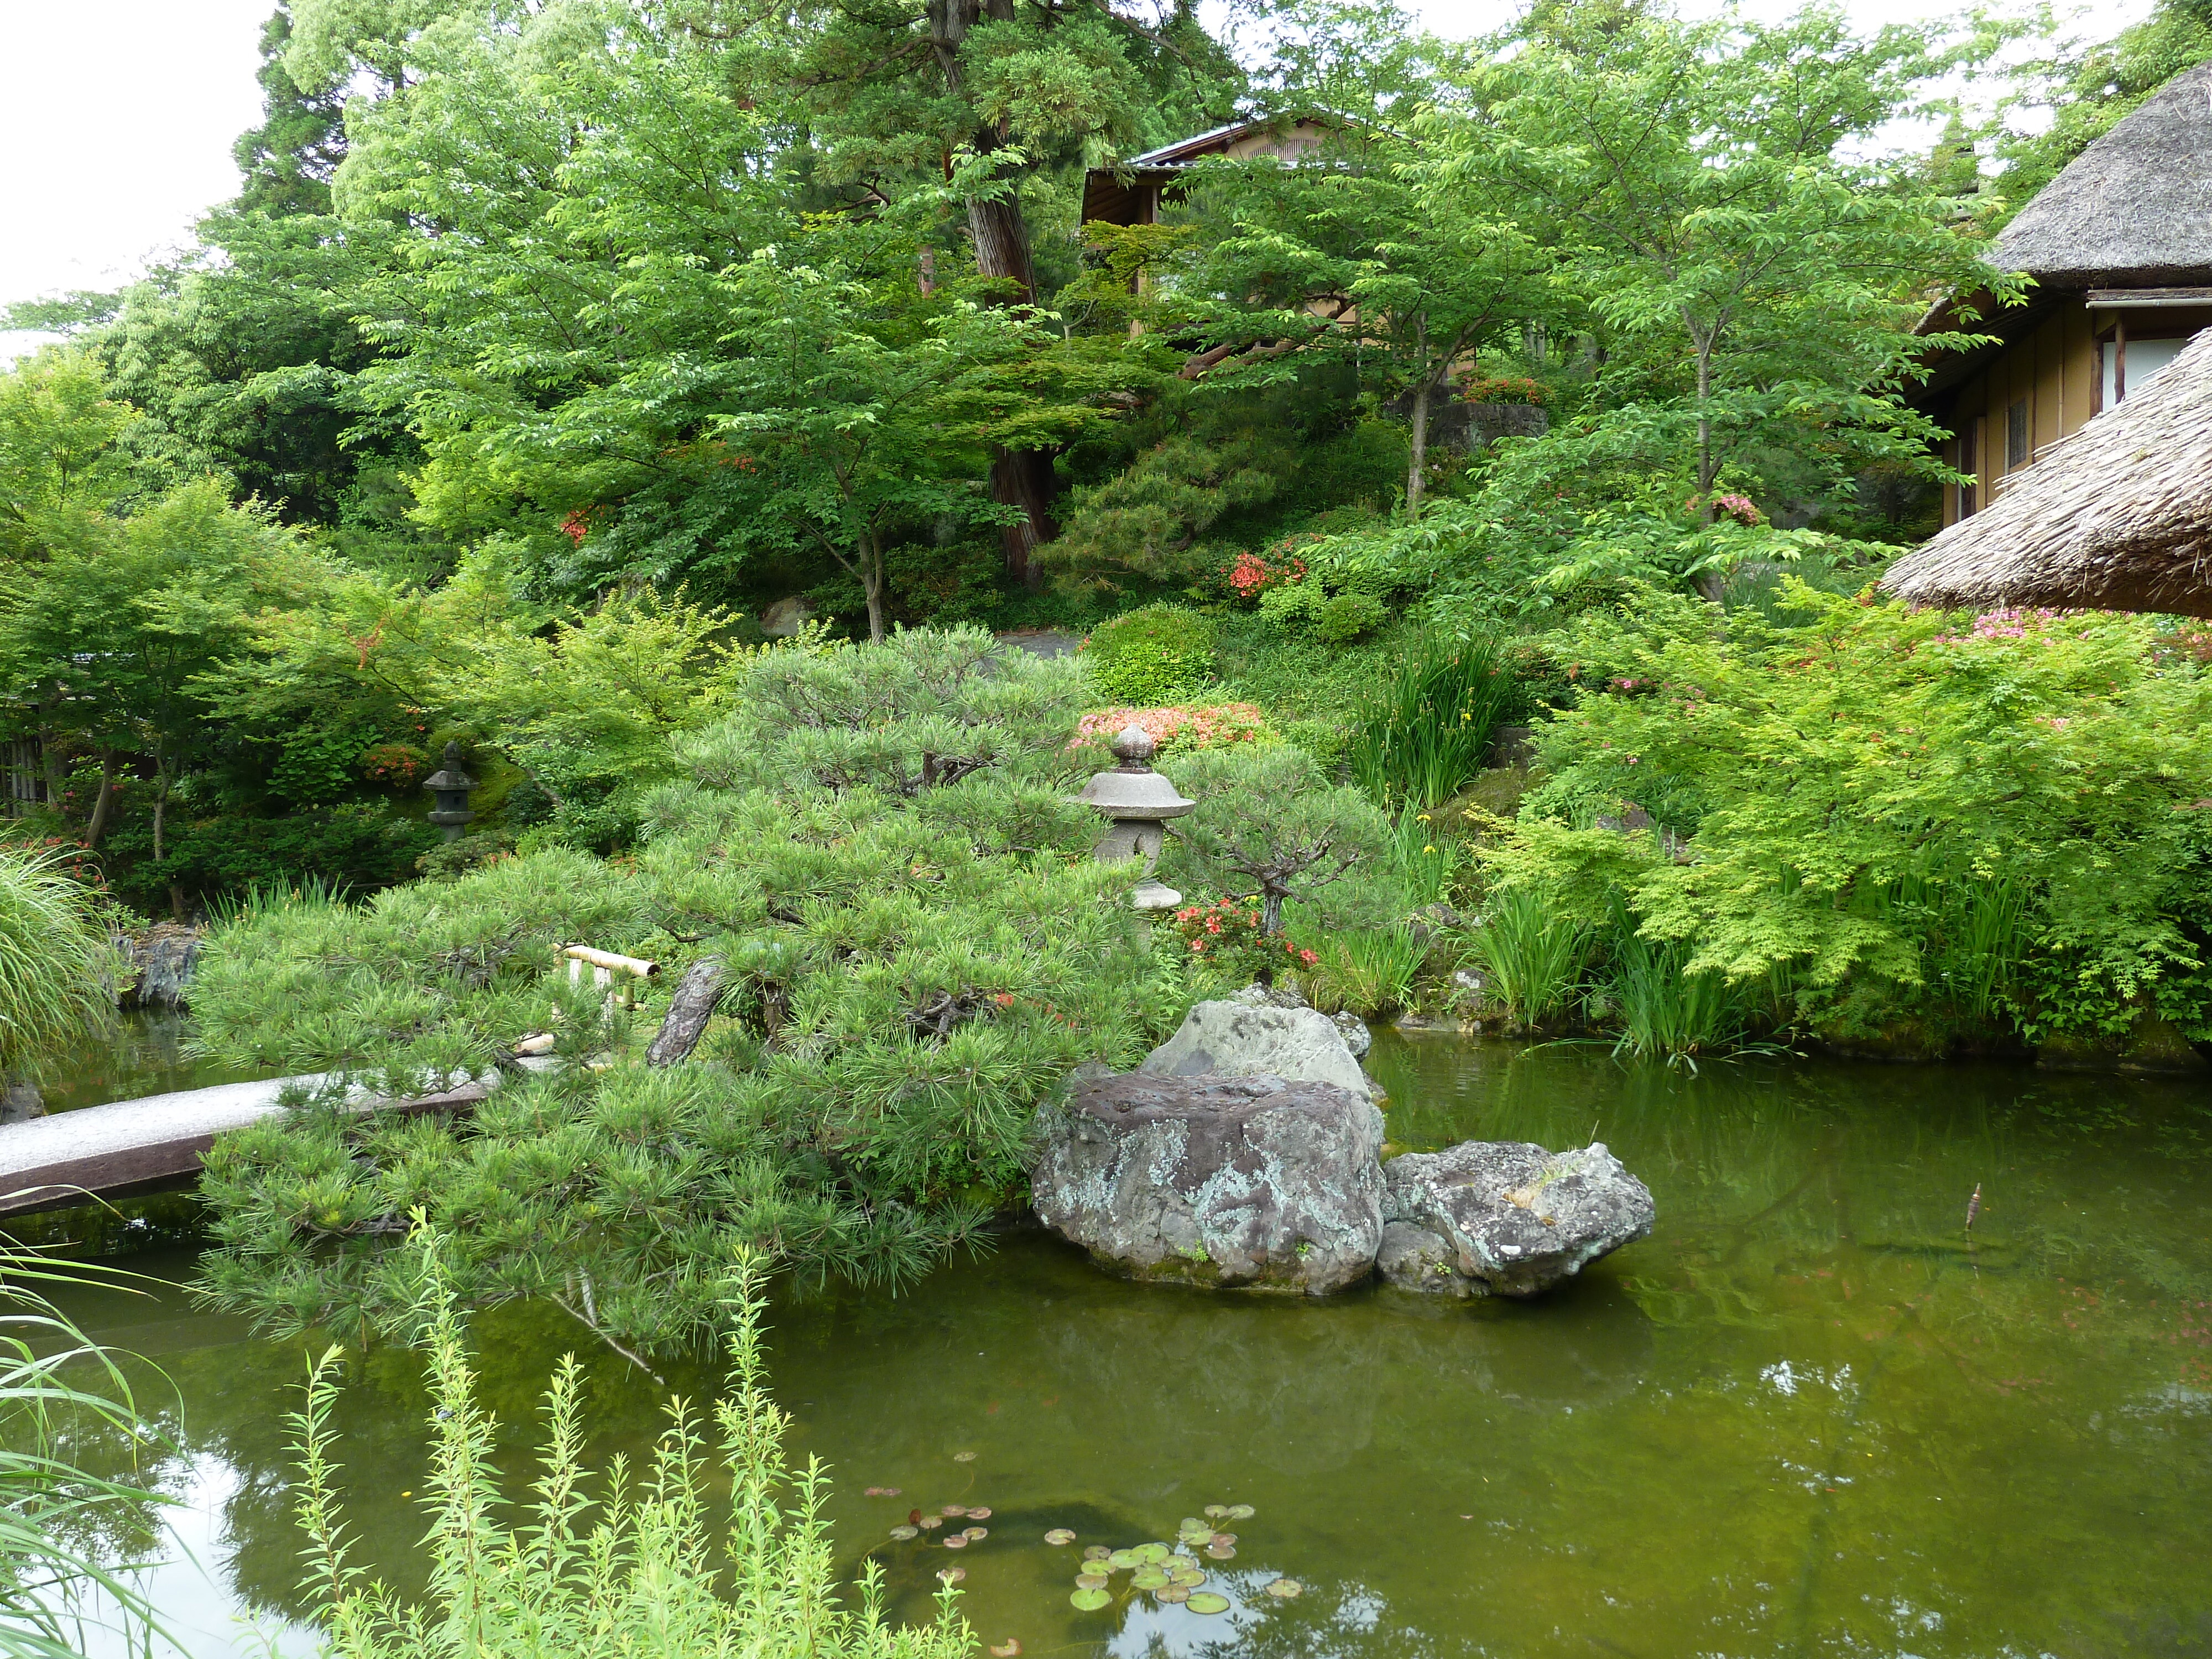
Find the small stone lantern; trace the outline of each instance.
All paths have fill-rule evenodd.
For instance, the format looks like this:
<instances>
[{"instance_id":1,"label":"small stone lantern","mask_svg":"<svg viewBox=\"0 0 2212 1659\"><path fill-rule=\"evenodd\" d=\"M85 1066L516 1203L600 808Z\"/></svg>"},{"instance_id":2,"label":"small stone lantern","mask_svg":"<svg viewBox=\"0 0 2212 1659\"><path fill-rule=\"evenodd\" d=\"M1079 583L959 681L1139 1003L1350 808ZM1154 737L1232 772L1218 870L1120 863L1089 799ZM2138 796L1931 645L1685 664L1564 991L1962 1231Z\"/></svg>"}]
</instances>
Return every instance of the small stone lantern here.
<instances>
[{"instance_id":1,"label":"small stone lantern","mask_svg":"<svg viewBox=\"0 0 2212 1659\"><path fill-rule=\"evenodd\" d=\"M447 842L459 839L466 824L476 816L468 805L470 793L476 786L476 781L461 769L459 742L449 741L444 750L442 769L427 779L424 787L434 794L434 808L427 815L430 823L440 827Z\"/></svg>"},{"instance_id":2,"label":"small stone lantern","mask_svg":"<svg viewBox=\"0 0 2212 1659\"><path fill-rule=\"evenodd\" d=\"M1098 810L1110 822L1107 833L1094 848L1094 859L1101 862L1117 862L1137 857L1144 858L1143 877L1133 893L1133 907L1140 911L1164 911L1181 904L1182 895L1152 878L1164 845L1164 821L1188 813L1197 803L1181 797L1170 781L1149 766L1158 745L1149 733L1133 723L1118 734L1109 747L1121 765L1094 775L1078 799Z\"/></svg>"}]
</instances>

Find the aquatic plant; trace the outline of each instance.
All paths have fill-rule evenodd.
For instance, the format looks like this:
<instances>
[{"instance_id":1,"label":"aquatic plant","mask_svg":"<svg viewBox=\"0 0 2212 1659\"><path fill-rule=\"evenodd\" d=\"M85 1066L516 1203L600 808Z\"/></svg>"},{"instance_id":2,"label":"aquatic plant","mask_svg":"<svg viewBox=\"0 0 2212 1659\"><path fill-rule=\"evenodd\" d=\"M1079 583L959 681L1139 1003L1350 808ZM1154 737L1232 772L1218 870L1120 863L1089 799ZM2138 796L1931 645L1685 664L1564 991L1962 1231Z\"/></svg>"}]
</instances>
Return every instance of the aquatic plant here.
<instances>
[{"instance_id":1,"label":"aquatic plant","mask_svg":"<svg viewBox=\"0 0 2212 1659\"><path fill-rule=\"evenodd\" d=\"M1412 1002L1414 980L1425 955L1409 927L1401 924L1391 927L1346 929L1325 938L1316 961L1303 976L1312 1005L1324 1012L1347 1010L1371 1018L1401 1011Z\"/></svg>"},{"instance_id":2,"label":"aquatic plant","mask_svg":"<svg viewBox=\"0 0 2212 1659\"><path fill-rule=\"evenodd\" d=\"M1748 988L1732 985L1718 971L1688 969L1692 948L1680 941L1651 941L1636 931L1632 918L1624 918L1607 948L1612 967L1605 988L1621 1027L1615 1054L1661 1058L1694 1067L1694 1056L1736 1048L1750 1035L1754 1004Z\"/></svg>"},{"instance_id":3,"label":"aquatic plant","mask_svg":"<svg viewBox=\"0 0 2212 1659\"><path fill-rule=\"evenodd\" d=\"M1504 1007L1510 1023L1519 1029L1532 1029L1565 1010L1583 979L1592 941L1592 929L1562 912L1554 896L1532 885L1502 885L1486 898L1482 917L1470 934L1474 956L1487 972L1491 992Z\"/></svg>"},{"instance_id":4,"label":"aquatic plant","mask_svg":"<svg viewBox=\"0 0 2212 1659\"><path fill-rule=\"evenodd\" d=\"M1352 779L1377 804L1431 808L1443 803L1488 766L1497 727L1521 711L1524 696L1503 650L1488 636L1458 639L1426 635L1404 656L1397 673L1367 696L1349 751Z\"/></svg>"},{"instance_id":5,"label":"aquatic plant","mask_svg":"<svg viewBox=\"0 0 2212 1659\"><path fill-rule=\"evenodd\" d=\"M788 1420L768 1394L760 1339L763 1304L759 1265L744 1255L729 1263L731 1389L714 1412L729 1486L730 1524L718 1539L706 1520L713 1504L704 1425L679 1400L640 1480L617 1456L599 1484L585 1468L577 1363L564 1358L545 1394L547 1436L526 1524L502 1518L493 1418L481 1407L457 1293L444 1261L442 1238L416 1212L406 1254L432 1395L428 1605L413 1607L352 1562L337 1484L337 1437L331 1423L343 1350L332 1346L310 1368L303 1407L293 1416L298 1461L297 1522L308 1540L307 1580L336 1659L635 1659L635 1656L806 1655L817 1659L963 1659L975 1647L949 1583L939 1595L936 1625L897 1628L884 1621L879 1570L870 1565L851 1605L841 1597L823 1505L829 1482L818 1459L793 1473L781 1455Z\"/></svg>"},{"instance_id":6,"label":"aquatic plant","mask_svg":"<svg viewBox=\"0 0 2212 1659\"><path fill-rule=\"evenodd\" d=\"M85 1611L87 1602L101 1602L113 1630L128 1642L165 1634L155 1609L114 1559L140 1554L151 1544L162 1498L145 1485L77 1468L69 1451L93 1427L149 1455L173 1449L141 1415L118 1355L91 1342L40 1289L82 1283L93 1268L60 1268L38 1254L0 1244L0 1654L6 1659L77 1659L85 1626L98 1626L102 1616Z\"/></svg>"},{"instance_id":7,"label":"aquatic plant","mask_svg":"<svg viewBox=\"0 0 2212 1659\"><path fill-rule=\"evenodd\" d=\"M95 911L93 890L65 872L58 852L27 852L0 846L0 1088L5 1088L25 1066L70 1042L99 1032L113 1019L116 953Z\"/></svg>"}]
</instances>

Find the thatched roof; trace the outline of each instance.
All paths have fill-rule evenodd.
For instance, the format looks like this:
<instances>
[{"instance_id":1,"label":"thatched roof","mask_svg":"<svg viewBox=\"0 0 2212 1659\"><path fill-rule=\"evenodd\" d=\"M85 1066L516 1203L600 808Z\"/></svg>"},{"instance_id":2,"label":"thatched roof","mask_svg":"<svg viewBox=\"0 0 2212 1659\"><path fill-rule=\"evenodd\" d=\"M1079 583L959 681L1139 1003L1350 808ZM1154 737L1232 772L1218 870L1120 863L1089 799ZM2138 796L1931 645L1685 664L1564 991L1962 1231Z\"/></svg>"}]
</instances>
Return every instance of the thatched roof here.
<instances>
[{"instance_id":1,"label":"thatched roof","mask_svg":"<svg viewBox=\"0 0 2212 1659\"><path fill-rule=\"evenodd\" d=\"M2212 616L2212 329L2207 329L2138 391L2042 454L1984 509L1954 525L1892 566L1881 586L1915 605L2106 609Z\"/></svg>"},{"instance_id":2,"label":"thatched roof","mask_svg":"<svg viewBox=\"0 0 2212 1659\"><path fill-rule=\"evenodd\" d=\"M1989 262L2001 270L2029 272L2045 287L2157 286L2198 281L2212 268L2212 62L2178 76L2074 160L2021 210L1992 244Z\"/></svg>"}]
</instances>

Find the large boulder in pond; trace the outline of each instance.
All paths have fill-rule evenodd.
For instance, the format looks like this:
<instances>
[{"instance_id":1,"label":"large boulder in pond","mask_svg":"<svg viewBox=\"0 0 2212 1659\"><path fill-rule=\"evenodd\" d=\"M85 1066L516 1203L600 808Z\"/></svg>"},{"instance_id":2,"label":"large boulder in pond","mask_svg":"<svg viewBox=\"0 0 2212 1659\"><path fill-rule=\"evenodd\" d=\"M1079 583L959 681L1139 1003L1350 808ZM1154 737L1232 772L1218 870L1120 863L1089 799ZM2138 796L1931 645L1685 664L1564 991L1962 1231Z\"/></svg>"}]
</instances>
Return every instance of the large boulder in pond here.
<instances>
[{"instance_id":1,"label":"large boulder in pond","mask_svg":"<svg viewBox=\"0 0 2212 1659\"><path fill-rule=\"evenodd\" d=\"M1557 1155L1531 1143L1469 1141L1435 1153L1401 1154L1382 1168L1384 1232L1378 1248L1378 1267L1388 1282L1407 1289L1468 1297L1486 1296L1531 1297L1540 1293L1623 1244L1650 1235L1656 1214L1650 1194L1601 1143Z\"/></svg>"},{"instance_id":2,"label":"large boulder in pond","mask_svg":"<svg viewBox=\"0 0 2212 1659\"><path fill-rule=\"evenodd\" d=\"M1194 1005L1174 1036L1152 1052L1139 1069L1141 1074L1180 1078L1245 1078L1267 1076L1287 1081L1330 1084L1364 1101L1372 1100L1373 1091L1339 1026L1328 1016L1304 1006L1285 1006L1224 1000Z\"/></svg>"},{"instance_id":3,"label":"large boulder in pond","mask_svg":"<svg viewBox=\"0 0 2212 1659\"><path fill-rule=\"evenodd\" d=\"M136 934L118 936L116 942L126 963L126 975L118 988L119 1001L124 1007L173 1011L184 1008L188 1002L187 988L196 969L202 938L198 928L164 922Z\"/></svg>"},{"instance_id":4,"label":"large boulder in pond","mask_svg":"<svg viewBox=\"0 0 2212 1659\"><path fill-rule=\"evenodd\" d=\"M1174 1076L1142 1073L1079 1082L1064 1106L1044 1114L1031 1165L1032 1200L1042 1220L1110 1269L1135 1278L1325 1295L1369 1278L1381 1237L1382 1115L1366 1097L1329 1083L1261 1076Z\"/></svg>"}]
</instances>

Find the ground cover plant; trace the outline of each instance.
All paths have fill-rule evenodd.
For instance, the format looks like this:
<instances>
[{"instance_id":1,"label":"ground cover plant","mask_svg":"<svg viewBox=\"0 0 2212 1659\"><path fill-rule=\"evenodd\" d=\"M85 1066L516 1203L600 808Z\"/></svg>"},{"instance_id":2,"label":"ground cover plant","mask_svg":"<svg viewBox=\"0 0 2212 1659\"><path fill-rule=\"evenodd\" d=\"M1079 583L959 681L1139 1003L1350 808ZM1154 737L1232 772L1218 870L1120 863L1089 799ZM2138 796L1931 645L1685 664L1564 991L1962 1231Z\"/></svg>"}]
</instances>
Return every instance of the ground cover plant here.
<instances>
[{"instance_id":1,"label":"ground cover plant","mask_svg":"<svg viewBox=\"0 0 2212 1659\"><path fill-rule=\"evenodd\" d=\"M551 848L350 903L325 896L268 895L211 934L194 999L211 1049L288 1066L340 1067L397 1092L511 1061L518 1039L548 1032L564 1062L550 1077L509 1079L467 1121L349 1115L329 1101L222 1139L205 1178L218 1244L206 1275L218 1301L283 1327L397 1320L408 1307L399 1219L417 1205L451 1237L448 1273L467 1301L545 1294L623 1344L676 1344L720 1322L720 1278L747 1250L802 1272L899 1278L965 1242L1021 1189L1023 1144L1035 1106L1081 1060L1130 1064L1184 1012L1180 969L1149 946L1126 900L1133 872L1091 863L1097 817L1070 799L1094 751L1069 747L1084 681L1078 663L1000 653L980 629L758 658L738 681L733 714L680 745L686 774L647 799L646 842L621 863ZM723 1011L694 1063L665 1071L593 1062L625 1048L622 1013L560 976L556 950L575 940L683 964L713 955L727 975Z\"/></svg>"}]
</instances>

